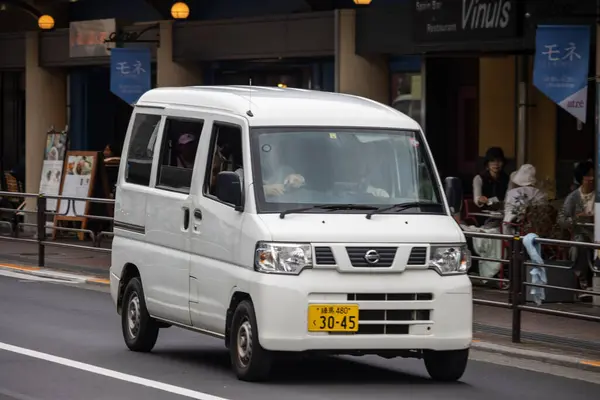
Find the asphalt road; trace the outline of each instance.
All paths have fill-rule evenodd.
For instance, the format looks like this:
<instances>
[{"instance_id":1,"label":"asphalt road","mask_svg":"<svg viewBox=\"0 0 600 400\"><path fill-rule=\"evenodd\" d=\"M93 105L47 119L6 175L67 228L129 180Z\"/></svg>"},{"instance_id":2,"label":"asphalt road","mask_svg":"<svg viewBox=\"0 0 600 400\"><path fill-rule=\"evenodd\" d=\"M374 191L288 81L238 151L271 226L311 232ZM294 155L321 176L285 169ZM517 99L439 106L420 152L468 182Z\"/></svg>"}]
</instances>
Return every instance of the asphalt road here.
<instances>
[{"instance_id":1,"label":"asphalt road","mask_svg":"<svg viewBox=\"0 0 600 400\"><path fill-rule=\"evenodd\" d=\"M476 352L461 383L441 384L429 380L422 363L416 360L384 360L376 357L354 358L328 358L291 361L278 367L274 380L267 384L252 384L240 382L230 373L228 355L221 341L174 328L162 330L155 350L150 354L139 354L128 351L123 342L118 318L106 289L87 286L70 286L38 280L32 281L13 273L12 277L0 276L0 399L21 400L177 399L194 398L204 400L252 400L279 399L292 400L355 399L376 398L380 400L405 398L422 399L500 400L516 398L531 399L597 399L600 391L600 374L569 369Z\"/></svg>"}]
</instances>

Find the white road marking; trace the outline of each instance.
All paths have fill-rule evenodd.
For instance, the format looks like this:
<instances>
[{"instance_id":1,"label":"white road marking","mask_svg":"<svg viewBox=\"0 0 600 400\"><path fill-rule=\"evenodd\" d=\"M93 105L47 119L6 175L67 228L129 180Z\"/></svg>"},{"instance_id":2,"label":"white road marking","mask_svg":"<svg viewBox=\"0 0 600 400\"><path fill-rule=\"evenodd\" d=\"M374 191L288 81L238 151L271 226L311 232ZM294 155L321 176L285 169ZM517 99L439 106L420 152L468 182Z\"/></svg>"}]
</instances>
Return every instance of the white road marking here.
<instances>
[{"instance_id":1,"label":"white road marking","mask_svg":"<svg viewBox=\"0 0 600 400\"><path fill-rule=\"evenodd\" d=\"M30 281L52 282L57 283L79 283L78 281L74 281L65 279L56 279L48 277L33 275L34 274L15 272L13 271L0 269L0 275L3 276L19 279Z\"/></svg>"},{"instance_id":2,"label":"white road marking","mask_svg":"<svg viewBox=\"0 0 600 400\"><path fill-rule=\"evenodd\" d=\"M0 350L11 352L77 369L103 376L152 388L186 397L199 400L230 400L228 399L211 395L206 393L195 391L172 385L123 373L68 359L8 344L0 342Z\"/></svg>"}]
</instances>

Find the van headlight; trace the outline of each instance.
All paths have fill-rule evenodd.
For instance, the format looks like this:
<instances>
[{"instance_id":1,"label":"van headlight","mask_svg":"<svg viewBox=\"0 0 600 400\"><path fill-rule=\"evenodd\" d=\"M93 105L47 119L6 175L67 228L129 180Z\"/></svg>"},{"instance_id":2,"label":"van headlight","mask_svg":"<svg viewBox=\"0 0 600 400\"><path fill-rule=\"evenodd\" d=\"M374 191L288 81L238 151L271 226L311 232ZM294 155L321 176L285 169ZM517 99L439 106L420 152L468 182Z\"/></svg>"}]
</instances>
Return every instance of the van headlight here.
<instances>
[{"instance_id":1,"label":"van headlight","mask_svg":"<svg viewBox=\"0 0 600 400\"><path fill-rule=\"evenodd\" d=\"M281 274L298 275L303 269L312 268L312 255L311 246L307 244L277 243L258 242L256 247L254 267L256 271L264 273Z\"/></svg>"},{"instance_id":2,"label":"van headlight","mask_svg":"<svg viewBox=\"0 0 600 400\"><path fill-rule=\"evenodd\" d=\"M430 253L429 267L437 271L441 275L454 275L467 273L471 265L471 254L466 245L447 246L431 246Z\"/></svg>"}]
</instances>

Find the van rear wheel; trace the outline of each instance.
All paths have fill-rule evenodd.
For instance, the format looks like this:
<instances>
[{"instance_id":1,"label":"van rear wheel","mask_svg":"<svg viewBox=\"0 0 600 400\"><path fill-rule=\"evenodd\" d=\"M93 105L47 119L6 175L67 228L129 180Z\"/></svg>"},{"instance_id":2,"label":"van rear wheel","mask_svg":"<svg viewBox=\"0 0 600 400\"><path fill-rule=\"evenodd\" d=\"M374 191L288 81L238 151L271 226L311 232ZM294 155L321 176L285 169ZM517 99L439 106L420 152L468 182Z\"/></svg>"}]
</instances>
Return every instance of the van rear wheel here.
<instances>
[{"instance_id":1,"label":"van rear wheel","mask_svg":"<svg viewBox=\"0 0 600 400\"><path fill-rule=\"evenodd\" d=\"M459 380L465 372L468 360L469 353L469 349L462 349L464 350L442 351L426 351L424 354L424 361L427 370L432 379L445 382L451 382Z\"/></svg>"},{"instance_id":2,"label":"van rear wheel","mask_svg":"<svg viewBox=\"0 0 600 400\"><path fill-rule=\"evenodd\" d=\"M140 352L150 352L154 347L158 337L159 329L158 323L149 314L146 307L142 285L139 278L134 278L129 281L126 287L124 294L124 306L121 315L122 331L125 342L128 348L133 351Z\"/></svg>"},{"instance_id":3,"label":"van rear wheel","mask_svg":"<svg viewBox=\"0 0 600 400\"><path fill-rule=\"evenodd\" d=\"M258 338L258 330L255 313L252 302L245 300L238 305L233 315L230 333L230 345L229 347L232 367L239 380L247 381L260 381L267 380L270 374L272 362L272 358L271 353L261 347Z\"/></svg>"}]
</instances>

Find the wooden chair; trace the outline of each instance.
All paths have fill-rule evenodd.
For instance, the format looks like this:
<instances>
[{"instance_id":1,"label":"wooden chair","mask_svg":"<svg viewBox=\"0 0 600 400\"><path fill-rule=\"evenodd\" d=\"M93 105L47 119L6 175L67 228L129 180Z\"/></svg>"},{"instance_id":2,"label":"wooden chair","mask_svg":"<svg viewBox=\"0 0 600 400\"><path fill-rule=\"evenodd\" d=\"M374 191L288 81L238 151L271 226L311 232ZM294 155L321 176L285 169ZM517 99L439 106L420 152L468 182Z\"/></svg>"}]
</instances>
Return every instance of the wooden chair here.
<instances>
[{"instance_id":1,"label":"wooden chair","mask_svg":"<svg viewBox=\"0 0 600 400\"><path fill-rule=\"evenodd\" d=\"M7 188L7 192L18 193L23 193L24 189L22 185L13 175L8 172L4 172L4 176ZM10 202L11 204L15 206L15 209L20 210L24 207L25 203L24 199L19 197L8 197L6 200Z\"/></svg>"},{"instance_id":2,"label":"wooden chair","mask_svg":"<svg viewBox=\"0 0 600 400\"><path fill-rule=\"evenodd\" d=\"M465 222L469 222L473 225L478 226L479 224L476 218L470 214L476 211L476 207L474 203L472 198L468 197L464 197L466 198L463 201L463 206L464 216L463 221Z\"/></svg>"},{"instance_id":3,"label":"wooden chair","mask_svg":"<svg viewBox=\"0 0 600 400\"><path fill-rule=\"evenodd\" d=\"M5 198L7 205L11 206L15 211L11 213L9 218L12 225L12 233L14 237L18 236L19 226L19 222L23 222L22 221L24 214L23 212L19 212L25 207L25 199L20 197L10 197L6 196ZM23 193L24 191L22 184L11 174L8 172L4 172L4 180L5 178L7 192L16 193Z\"/></svg>"}]
</instances>

